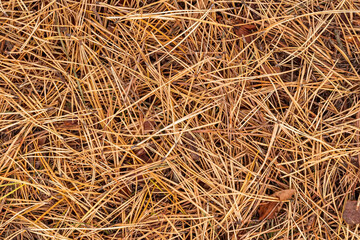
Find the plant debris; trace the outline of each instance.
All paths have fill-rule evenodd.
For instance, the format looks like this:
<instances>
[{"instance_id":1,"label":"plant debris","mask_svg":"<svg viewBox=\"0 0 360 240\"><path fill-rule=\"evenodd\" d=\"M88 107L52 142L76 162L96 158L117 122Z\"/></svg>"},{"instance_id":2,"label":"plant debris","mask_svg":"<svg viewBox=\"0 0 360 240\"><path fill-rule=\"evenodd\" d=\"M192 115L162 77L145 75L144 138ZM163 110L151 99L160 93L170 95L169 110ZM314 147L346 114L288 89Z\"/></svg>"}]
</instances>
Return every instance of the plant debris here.
<instances>
[{"instance_id":1,"label":"plant debris","mask_svg":"<svg viewBox=\"0 0 360 240\"><path fill-rule=\"evenodd\" d=\"M259 215L259 220L261 221L265 219L269 220L270 219L274 219L276 216L282 205L281 201L282 202L291 199L295 193L295 189L289 189L285 190L279 191L271 195L273 197L279 198L277 202L271 201L267 202L267 203L260 206L258 211Z\"/></svg>"},{"instance_id":2,"label":"plant debris","mask_svg":"<svg viewBox=\"0 0 360 240\"><path fill-rule=\"evenodd\" d=\"M360 191L359 177L360 153L360 1L295 1L251 0L244 1L146 0L71 1L67 0L13 0L0 3L0 239L70 240L155 239L358 239L358 231L353 224L343 226L348 216L342 216L340 207L349 199L357 199Z\"/></svg>"},{"instance_id":3,"label":"plant debris","mask_svg":"<svg viewBox=\"0 0 360 240\"><path fill-rule=\"evenodd\" d=\"M343 214L343 218L346 223L350 225L360 224L360 205L358 201L347 201L344 208Z\"/></svg>"},{"instance_id":4,"label":"plant debris","mask_svg":"<svg viewBox=\"0 0 360 240\"><path fill-rule=\"evenodd\" d=\"M235 34L242 39L244 38L248 44L249 43L252 41L253 37L252 35L251 37L251 31L255 29L256 29L256 25L252 24L242 24L234 26L234 30ZM241 23L241 21L239 22Z\"/></svg>"}]
</instances>

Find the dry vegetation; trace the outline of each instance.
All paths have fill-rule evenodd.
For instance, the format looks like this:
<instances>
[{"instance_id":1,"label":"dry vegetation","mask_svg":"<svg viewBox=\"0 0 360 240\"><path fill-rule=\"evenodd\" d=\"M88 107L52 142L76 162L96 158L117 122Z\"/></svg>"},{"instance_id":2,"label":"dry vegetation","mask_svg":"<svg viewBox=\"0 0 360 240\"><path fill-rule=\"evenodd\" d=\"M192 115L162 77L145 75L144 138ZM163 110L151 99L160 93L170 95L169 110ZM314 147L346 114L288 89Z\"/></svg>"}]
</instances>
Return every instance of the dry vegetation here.
<instances>
[{"instance_id":1,"label":"dry vegetation","mask_svg":"<svg viewBox=\"0 0 360 240\"><path fill-rule=\"evenodd\" d=\"M97 2L93 0L7 0L0 3L0 239L283 239L358 239L359 228L345 223L342 214L345 202L359 198L359 154L360 100L359 96L360 0L308 1L252 0L248 1L172 0L110 0Z\"/></svg>"}]
</instances>

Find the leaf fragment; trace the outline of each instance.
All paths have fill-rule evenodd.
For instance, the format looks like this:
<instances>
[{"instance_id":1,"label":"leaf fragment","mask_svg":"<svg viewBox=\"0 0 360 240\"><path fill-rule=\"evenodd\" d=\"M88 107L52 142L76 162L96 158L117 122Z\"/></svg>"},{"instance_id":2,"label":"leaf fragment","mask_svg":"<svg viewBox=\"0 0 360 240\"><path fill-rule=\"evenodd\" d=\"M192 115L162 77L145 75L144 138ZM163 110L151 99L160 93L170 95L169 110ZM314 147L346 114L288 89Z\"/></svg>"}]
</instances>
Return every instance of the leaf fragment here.
<instances>
[{"instance_id":1,"label":"leaf fragment","mask_svg":"<svg viewBox=\"0 0 360 240\"><path fill-rule=\"evenodd\" d=\"M352 225L360 224L360 203L358 207L358 201L347 201L344 208L343 217L344 220L347 224Z\"/></svg>"},{"instance_id":2,"label":"leaf fragment","mask_svg":"<svg viewBox=\"0 0 360 240\"><path fill-rule=\"evenodd\" d=\"M243 38L243 36L247 43L250 43L252 41L251 30L256 29L256 26L252 24L243 24L245 25L235 26L234 28L234 32L238 37Z\"/></svg>"},{"instance_id":3,"label":"leaf fragment","mask_svg":"<svg viewBox=\"0 0 360 240\"><path fill-rule=\"evenodd\" d=\"M261 221L265 219L274 219L276 215L279 210L279 203L277 202L269 202L260 206L258 211L259 215L259 220Z\"/></svg>"},{"instance_id":4,"label":"leaf fragment","mask_svg":"<svg viewBox=\"0 0 360 240\"><path fill-rule=\"evenodd\" d=\"M185 133L184 135L185 145L188 150L190 150L190 155L195 161L199 160L199 155L197 154L198 150L196 146L195 138L193 137L191 133Z\"/></svg>"},{"instance_id":5,"label":"leaf fragment","mask_svg":"<svg viewBox=\"0 0 360 240\"><path fill-rule=\"evenodd\" d=\"M144 133L148 133L155 129L155 122L152 120L148 120L144 122L143 125Z\"/></svg>"},{"instance_id":6,"label":"leaf fragment","mask_svg":"<svg viewBox=\"0 0 360 240\"><path fill-rule=\"evenodd\" d=\"M295 193L295 189L289 189L285 190L279 191L271 195L273 197L278 198L278 201L269 201L266 203L260 206L258 211L259 215L259 219L260 221L265 219L269 220L270 219L274 219L277 214L281 208L282 204L281 202L291 199Z\"/></svg>"},{"instance_id":7,"label":"leaf fragment","mask_svg":"<svg viewBox=\"0 0 360 240\"><path fill-rule=\"evenodd\" d=\"M282 72L281 71L281 70L279 66L269 66L265 64L263 64L262 67L261 72L262 70L263 74L268 75L272 74L277 75ZM271 79L273 77L266 77L267 79Z\"/></svg>"},{"instance_id":8,"label":"leaf fragment","mask_svg":"<svg viewBox=\"0 0 360 240\"><path fill-rule=\"evenodd\" d=\"M288 190L284 190L277 192L276 192L271 196L276 197L280 200L278 201L283 201L290 200L295 193L295 190L293 189L286 189Z\"/></svg>"}]
</instances>

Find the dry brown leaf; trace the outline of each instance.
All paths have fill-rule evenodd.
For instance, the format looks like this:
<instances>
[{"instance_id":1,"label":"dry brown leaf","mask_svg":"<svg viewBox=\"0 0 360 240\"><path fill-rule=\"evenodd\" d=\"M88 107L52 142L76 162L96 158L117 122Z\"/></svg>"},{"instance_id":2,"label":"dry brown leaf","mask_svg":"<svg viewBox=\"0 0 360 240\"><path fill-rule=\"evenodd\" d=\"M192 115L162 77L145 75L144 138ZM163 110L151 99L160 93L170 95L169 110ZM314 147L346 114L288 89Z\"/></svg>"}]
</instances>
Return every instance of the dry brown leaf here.
<instances>
[{"instance_id":1,"label":"dry brown leaf","mask_svg":"<svg viewBox=\"0 0 360 240\"><path fill-rule=\"evenodd\" d=\"M281 72L280 67L276 66L269 67L268 65L263 65L264 71L266 74L279 73Z\"/></svg>"},{"instance_id":2,"label":"dry brown leaf","mask_svg":"<svg viewBox=\"0 0 360 240\"><path fill-rule=\"evenodd\" d=\"M237 36L241 38L243 38L244 37L247 43L250 43L252 41L251 30L256 29L256 26L252 24L245 24L247 25L236 26L234 27L234 31Z\"/></svg>"},{"instance_id":3,"label":"dry brown leaf","mask_svg":"<svg viewBox=\"0 0 360 240\"><path fill-rule=\"evenodd\" d=\"M13 44L10 42L6 40L1 40L0 43L0 54L3 54L7 52L12 51L13 47L14 49L14 44Z\"/></svg>"},{"instance_id":4,"label":"dry brown leaf","mask_svg":"<svg viewBox=\"0 0 360 240\"><path fill-rule=\"evenodd\" d=\"M258 211L259 215L259 219L260 221L266 219L268 220L271 219L275 218L276 215L280 209L282 204L280 203L283 201L290 200L295 193L295 190L293 189L286 189L288 190L284 190L277 192L273 193L275 194L270 195L279 199L279 201L277 202L267 202L267 203L260 206Z\"/></svg>"},{"instance_id":5,"label":"dry brown leaf","mask_svg":"<svg viewBox=\"0 0 360 240\"><path fill-rule=\"evenodd\" d=\"M223 21L223 17L219 14L217 14L216 17L217 22L222 22Z\"/></svg>"},{"instance_id":6,"label":"dry brown leaf","mask_svg":"<svg viewBox=\"0 0 360 240\"><path fill-rule=\"evenodd\" d=\"M343 218L346 223L350 225L360 224L360 205L358 208L357 206L358 202L356 201L347 201L345 205L344 211L343 214Z\"/></svg>"},{"instance_id":7,"label":"dry brown leaf","mask_svg":"<svg viewBox=\"0 0 360 240\"><path fill-rule=\"evenodd\" d=\"M150 132L150 131L155 129L155 122L152 120L148 120L143 123L144 133L146 133Z\"/></svg>"},{"instance_id":8,"label":"dry brown leaf","mask_svg":"<svg viewBox=\"0 0 360 240\"><path fill-rule=\"evenodd\" d=\"M1 55L4 51L5 47L5 40L1 40L3 41L0 41L0 53Z\"/></svg>"},{"instance_id":9,"label":"dry brown leaf","mask_svg":"<svg viewBox=\"0 0 360 240\"><path fill-rule=\"evenodd\" d=\"M354 36L346 36L345 39L348 43L356 45L358 47L360 47L360 39L359 41L358 37Z\"/></svg>"},{"instance_id":10,"label":"dry brown leaf","mask_svg":"<svg viewBox=\"0 0 360 240\"><path fill-rule=\"evenodd\" d=\"M189 133L185 133L184 136L185 141L186 139L185 145L190 151L190 155L193 159L193 160L197 161L199 159L199 155L197 154L198 150L196 146L196 143L194 137Z\"/></svg>"},{"instance_id":11,"label":"dry brown leaf","mask_svg":"<svg viewBox=\"0 0 360 240\"><path fill-rule=\"evenodd\" d=\"M360 21L358 18L357 20L353 20L353 25L358 26L360 26Z\"/></svg>"},{"instance_id":12,"label":"dry brown leaf","mask_svg":"<svg viewBox=\"0 0 360 240\"><path fill-rule=\"evenodd\" d=\"M280 206L280 203L278 202L268 202L265 204L260 206L258 211L259 215L259 220L261 221L265 219L274 219L275 217L275 216L279 210Z\"/></svg>"},{"instance_id":13,"label":"dry brown leaf","mask_svg":"<svg viewBox=\"0 0 360 240\"><path fill-rule=\"evenodd\" d=\"M280 200L278 201L283 201L290 200L295 193L295 190L293 189L286 189L288 190L284 190L277 192L276 192L270 196L276 197Z\"/></svg>"},{"instance_id":14,"label":"dry brown leaf","mask_svg":"<svg viewBox=\"0 0 360 240\"><path fill-rule=\"evenodd\" d=\"M47 137L45 136L41 136L43 137L39 137L38 140L38 146L40 146L44 145L47 139Z\"/></svg>"},{"instance_id":15,"label":"dry brown leaf","mask_svg":"<svg viewBox=\"0 0 360 240\"><path fill-rule=\"evenodd\" d=\"M351 25L352 24L350 18L351 20L351 17L349 13L341 13L339 16L343 23L349 25Z\"/></svg>"},{"instance_id":16,"label":"dry brown leaf","mask_svg":"<svg viewBox=\"0 0 360 240\"><path fill-rule=\"evenodd\" d=\"M79 123L77 122L79 121L73 120L67 120L65 121L57 127L60 129L71 130L78 130L80 127Z\"/></svg>"},{"instance_id":17,"label":"dry brown leaf","mask_svg":"<svg viewBox=\"0 0 360 240\"><path fill-rule=\"evenodd\" d=\"M315 221L315 216L314 215L312 216L308 219L307 226L308 231L310 228L311 230L311 228L313 225Z\"/></svg>"},{"instance_id":18,"label":"dry brown leaf","mask_svg":"<svg viewBox=\"0 0 360 240\"><path fill-rule=\"evenodd\" d=\"M142 148L135 152L136 156L140 158L142 160L146 162L149 162L150 159L147 152L144 148Z\"/></svg>"},{"instance_id":19,"label":"dry brown leaf","mask_svg":"<svg viewBox=\"0 0 360 240\"><path fill-rule=\"evenodd\" d=\"M263 73L267 75L272 74L276 74L281 72L281 71L280 67L276 66L271 66L271 67L265 64L263 65L262 66L263 70L262 68ZM267 78L269 78L268 76Z\"/></svg>"}]
</instances>

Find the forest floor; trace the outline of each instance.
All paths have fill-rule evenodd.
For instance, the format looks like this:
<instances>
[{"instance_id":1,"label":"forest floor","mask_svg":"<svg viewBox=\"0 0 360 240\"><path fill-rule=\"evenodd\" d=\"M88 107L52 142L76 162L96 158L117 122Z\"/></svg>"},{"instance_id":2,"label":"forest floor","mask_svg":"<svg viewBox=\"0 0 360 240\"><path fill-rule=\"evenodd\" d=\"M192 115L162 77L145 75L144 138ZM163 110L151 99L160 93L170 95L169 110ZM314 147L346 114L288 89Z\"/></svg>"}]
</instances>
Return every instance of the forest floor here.
<instances>
[{"instance_id":1,"label":"forest floor","mask_svg":"<svg viewBox=\"0 0 360 240\"><path fill-rule=\"evenodd\" d=\"M0 2L0 239L80 239L84 240L143 239L359 239L360 212L354 203L360 196L359 172L360 152L360 0L306 1L254 0L244 1L222 0L109 0L105 1L79 0L13 0Z\"/></svg>"}]
</instances>

